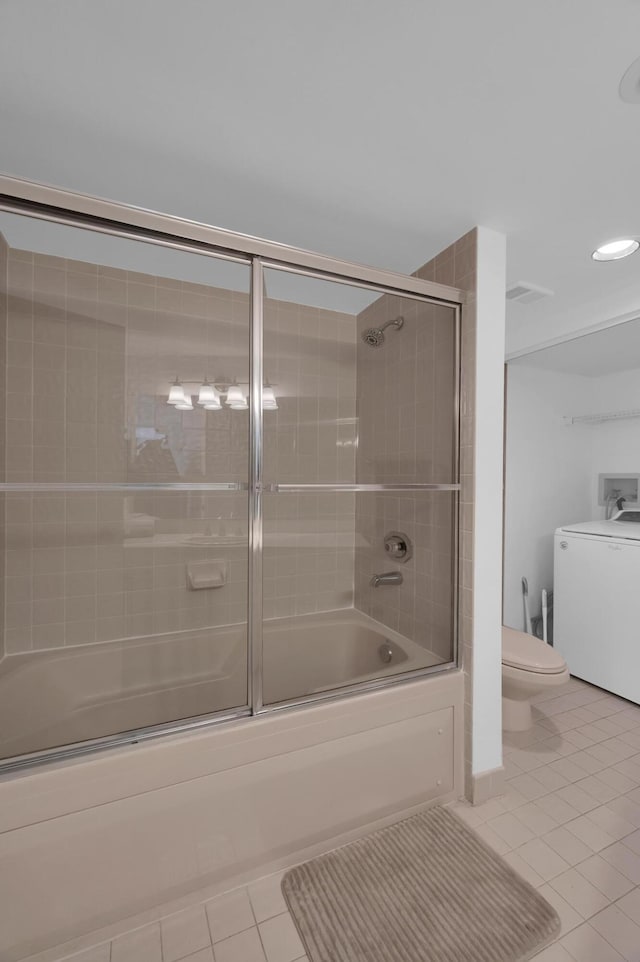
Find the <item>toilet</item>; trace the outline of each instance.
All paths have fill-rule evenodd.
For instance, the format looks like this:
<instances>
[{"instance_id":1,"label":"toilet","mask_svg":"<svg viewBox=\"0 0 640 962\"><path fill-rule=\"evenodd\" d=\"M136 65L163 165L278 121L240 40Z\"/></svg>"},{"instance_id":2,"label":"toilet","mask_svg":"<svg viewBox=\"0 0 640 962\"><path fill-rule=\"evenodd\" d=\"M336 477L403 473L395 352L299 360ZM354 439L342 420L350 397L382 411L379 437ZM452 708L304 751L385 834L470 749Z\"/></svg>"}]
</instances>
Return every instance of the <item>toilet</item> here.
<instances>
[{"instance_id":1,"label":"toilet","mask_svg":"<svg viewBox=\"0 0 640 962\"><path fill-rule=\"evenodd\" d=\"M567 683L570 677L569 670L563 658L554 648L535 636L503 626L502 631L502 726L505 731L524 731L532 727L531 698L548 689L559 688Z\"/></svg>"}]
</instances>

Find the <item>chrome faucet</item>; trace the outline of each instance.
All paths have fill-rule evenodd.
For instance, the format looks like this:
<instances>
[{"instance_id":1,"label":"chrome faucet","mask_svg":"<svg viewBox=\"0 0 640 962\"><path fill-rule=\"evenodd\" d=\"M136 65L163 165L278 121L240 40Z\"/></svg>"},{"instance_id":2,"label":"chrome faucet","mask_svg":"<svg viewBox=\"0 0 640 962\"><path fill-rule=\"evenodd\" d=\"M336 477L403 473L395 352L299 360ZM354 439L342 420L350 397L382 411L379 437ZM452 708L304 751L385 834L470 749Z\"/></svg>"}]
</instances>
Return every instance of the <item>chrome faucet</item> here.
<instances>
[{"instance_id":1,"label":"chrome faucet","mask_svg":"<svg viewBox=\"0 0 640 962\"><path fill-rule=\"evenodd\" d=\"M387 585L401 585L403 582L403 576L401 572L397 571L392 571L380 574L374 574L370 581L370 586L375 588Z\"/></svg>"}]
</instances>

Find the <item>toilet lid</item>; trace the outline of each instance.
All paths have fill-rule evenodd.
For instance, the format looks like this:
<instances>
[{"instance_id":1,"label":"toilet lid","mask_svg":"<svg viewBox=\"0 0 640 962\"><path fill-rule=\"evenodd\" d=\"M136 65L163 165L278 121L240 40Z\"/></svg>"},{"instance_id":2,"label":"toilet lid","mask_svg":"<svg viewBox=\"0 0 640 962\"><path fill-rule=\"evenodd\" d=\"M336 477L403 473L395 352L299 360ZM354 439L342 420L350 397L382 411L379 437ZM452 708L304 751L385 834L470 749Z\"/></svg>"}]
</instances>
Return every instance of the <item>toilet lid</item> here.
<instances>
[{"instance_id":1,"label":"toilet lid","mask_svg":"<svg viewBox=\"0 0 640 962\"><path fill-rule=\"evenodd\" d=\"M562 672L566 667L566 663L562 657L555 649L536 637L507 627L502 627L502 661L505 665L523 670L547 674L554 674Z\"/></svg>"}]
</instances>

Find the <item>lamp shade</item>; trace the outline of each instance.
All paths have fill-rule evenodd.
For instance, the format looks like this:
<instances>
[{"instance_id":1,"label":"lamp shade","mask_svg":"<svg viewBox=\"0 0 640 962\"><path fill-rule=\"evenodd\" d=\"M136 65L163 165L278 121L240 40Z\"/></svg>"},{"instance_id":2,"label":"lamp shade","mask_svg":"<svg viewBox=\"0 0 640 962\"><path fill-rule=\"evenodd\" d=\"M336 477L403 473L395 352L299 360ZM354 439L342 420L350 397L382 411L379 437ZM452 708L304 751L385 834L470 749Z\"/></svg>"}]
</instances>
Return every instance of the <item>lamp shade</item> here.
<instances>
[{"instance_id":1,"label":"lamp shade","mask_svg":"<svg viewBox=\"0 0 640 962\"><path fill-rule=\"evenodd\" d=\"M218 402L217 405L219 408L219 395L215 387L209 383L206 378L199 388L198 404L203 406Z\"/></svg>"},{"instance_id":2,"label":"lamp shade","mask_svg":"<svg viewBox=\"0 0 640 962\"><path fill-rule=\"evenodd\" d=\"M233 406L237 404L244 404L246 403L244 395L240 387L236 384L231 384L228 389L226 396L226 402L229 406Z\"/></svg>"},{"instance_id":3,"label":"lamp shade","mask_svg":"<svg viewBox=\"0 0 640 962\"><path fill-rule=\"evenodd\" d=\"M171 386L167 401L168 404L176 405L182 403L186 403L186 398L183 386L177 378Z\"/></svg>"},{"instance_id":4,"label":"lamp shade","mask_svg":"<svg viewBox=\"0 0 640 962\"><path fill-rule=\"evenodd\" d=\"M266 410L276 410L278 407L276 398L273 389L269 384L263 388L263 408Z\"/></svg>"}]
</instances>

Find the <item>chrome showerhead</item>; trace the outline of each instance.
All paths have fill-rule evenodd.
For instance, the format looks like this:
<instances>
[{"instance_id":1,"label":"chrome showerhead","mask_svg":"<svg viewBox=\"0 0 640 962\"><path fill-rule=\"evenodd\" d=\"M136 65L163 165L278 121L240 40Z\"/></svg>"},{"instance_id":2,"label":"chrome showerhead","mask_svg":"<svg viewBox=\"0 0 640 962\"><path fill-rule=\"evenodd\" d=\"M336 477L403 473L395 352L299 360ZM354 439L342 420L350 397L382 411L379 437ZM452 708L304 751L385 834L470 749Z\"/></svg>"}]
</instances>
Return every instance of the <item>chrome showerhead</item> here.
<instances>
[{"instance_id":1,"label":"chrome showerhead","mask_svg":"<svg viewBox=\"0 0 640 962\"><path fill-rule=\"evenodd\" d=\"M389 321L377 328L370 328L362 332L361 337L364 343L372 347L379 347L384 343L385 339L384 332L386 328L392 326L399 330L401 329L404 323L404 318L401 316Z\"/></svg>"}]
</instances>

